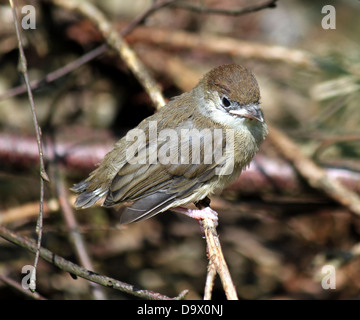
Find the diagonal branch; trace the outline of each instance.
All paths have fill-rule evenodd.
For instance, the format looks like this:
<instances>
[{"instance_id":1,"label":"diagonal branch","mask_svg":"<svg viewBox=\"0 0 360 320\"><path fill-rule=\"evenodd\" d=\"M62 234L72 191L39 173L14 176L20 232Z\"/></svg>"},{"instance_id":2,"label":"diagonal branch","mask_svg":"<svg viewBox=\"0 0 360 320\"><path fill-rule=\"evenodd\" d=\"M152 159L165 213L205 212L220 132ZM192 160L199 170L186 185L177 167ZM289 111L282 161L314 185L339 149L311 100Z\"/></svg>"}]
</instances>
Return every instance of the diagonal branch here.
<instances>
[{"instance_id":1,"label":"diagonal branch","mask_svg":"<svg viewBox=\"0 0 360 320\"><path fill-rule=\"evenodd\" d=\"M69 261L44 248L40 248L40 257L48 262L69 273L99 284L106 287L110 287L115 289L141 298L153 300L180 300L184 298L187 292L187 290L180 293L177 297L173 298L154 292L146 290L142 290L135 287L134 286L120 281L103 275L95 273ZM23 237L12 231L0 225L0 236L9 241L34 253L36 252L37 248L36 244L33 240Z\"/></svg>"},{"instance_id":2,"label":"diagonal branch","mask_svg":"<svg viewBox=\"0 0 360 320\"><path fill-rule=\"evenodd\" d=\"M206 280L205 287L204 300L210 300L213 286L214 279L217 273L219 274L226 296L228 300L239 300L236 291L235 286L232 280L227 264L223 255L218 233L217 234L216 226L215 222L209 218L204 219L200 220L200 225L204 231L207 244L208 256L209 263L208 266L208 272ZM210 199L206 197L206 198L200 201L195 204L198 209L203 209L210 206Z\"/></svg>"}]
</instances>

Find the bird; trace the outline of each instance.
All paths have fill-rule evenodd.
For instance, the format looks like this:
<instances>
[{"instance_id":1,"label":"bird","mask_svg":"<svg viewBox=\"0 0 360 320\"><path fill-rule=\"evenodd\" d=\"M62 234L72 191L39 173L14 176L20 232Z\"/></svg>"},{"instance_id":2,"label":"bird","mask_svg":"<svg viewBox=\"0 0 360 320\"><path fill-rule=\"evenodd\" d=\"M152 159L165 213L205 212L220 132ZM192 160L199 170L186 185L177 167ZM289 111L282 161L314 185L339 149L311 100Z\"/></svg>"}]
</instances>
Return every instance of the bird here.
<instances>
[{"instance_id":1,"label":"bird","mask_svg":"<svg viewBox=\"0 0 360 320\"><path fill-rule=\"evenodd\" d=\"M183 213L198 220L208 218L217 222L217 213L209 207L211 195L220 192L237 177L249 164L267 135L268 130L260 103L260 92L258 83L253 73L245 67L237 64L226 64L214 68L205 74L193 89L173 98L155 113L142 121L117 142L96 169L89 174L88 178L74 185L71 190L78 193L74 206L78 209L85 209L97 204L107 207L124 207L119 220L122 225L147 219L167 210ZM198 209L185 208L190 203L195 203Z\"/></svg>"}]
</instances>

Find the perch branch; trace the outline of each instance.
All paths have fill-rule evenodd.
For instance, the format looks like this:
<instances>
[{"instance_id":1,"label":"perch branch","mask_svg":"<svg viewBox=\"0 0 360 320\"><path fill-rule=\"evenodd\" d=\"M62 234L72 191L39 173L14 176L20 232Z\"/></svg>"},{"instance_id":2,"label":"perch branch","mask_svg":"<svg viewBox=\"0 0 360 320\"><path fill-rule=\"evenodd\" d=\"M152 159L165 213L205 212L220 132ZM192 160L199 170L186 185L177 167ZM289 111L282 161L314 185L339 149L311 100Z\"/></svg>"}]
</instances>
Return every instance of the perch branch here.
<instances>
[{"instance_id":1,"label":"perch branch","mask_svg":"<svg viewBox=\"0 0 360 320\"><path fill-rule=\"evenodd\" d=\"M216 226L213 220L208 218L200 219L200 224L204 231L207 244L208 256L209 263L208 266L208 273L207 275L204 293L204 299L208 300L211 299L211 295L214 279L217 272L220 277L226 296L228 300L238 300L237 294L228 268L224 257L222 251L219 236L217 233ZM210 199L206 197L206 198L196 203L195 204L198 209L204 209L210 205Z\"/></svg>"},{"instance_id":2,"label":"perch branch","mask_svg":"<svg viewBox=\"0 0 360 320\"><path fill-rule=\"evenodd\" d=\"M214 277L214 268L220 277L226 296L228 300L238 300L237 294L228 268L225 259L223 255L219 238L219 235L217 234L216 227L213 220L205 218L201 220L201 224L204 230L207 243L208 252L209 258L209 262L208 273L206 284L206 289L208 284L208 280L214 282L210 279ZM207 297L212 290L205 290L206 295Z\"/></svg>"}]
</instances>

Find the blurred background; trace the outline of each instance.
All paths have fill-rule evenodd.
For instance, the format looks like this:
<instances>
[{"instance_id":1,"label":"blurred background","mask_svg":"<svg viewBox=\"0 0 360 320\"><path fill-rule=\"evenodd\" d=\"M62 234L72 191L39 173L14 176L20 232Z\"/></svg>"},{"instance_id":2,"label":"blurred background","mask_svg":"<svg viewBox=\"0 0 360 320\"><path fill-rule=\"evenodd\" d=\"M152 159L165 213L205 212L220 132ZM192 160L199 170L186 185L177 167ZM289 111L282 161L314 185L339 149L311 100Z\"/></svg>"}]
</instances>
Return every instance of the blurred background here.
<instances>
[{"instance_id":1,"label":"blurred background","mask_svg":"<svg viewBox=\"0 0 360 320\"><path fill-rule=\"evenodd\" d=\"M260 84L262 105L267 122L281 130L299 146L305 154L355 192L360 191L360 69L359 24L360 2L355 0L322 1L278 0L275 8L268 8L242 15L207 12L208 8L232 11L270 1L207 0L187 2L180 1L156 11L130 33L125 38L158 83L167 99L191 89L205 72L220 64L235 63L247 66L254 72ZM219 212L219 233L224 253L240 299L356 299L360 297L359 218L321 192L310 187L267 140L248 170L234 184L212 199L212 207ZM116 141L144 118L154 113L155 109L149 97L122 59L112 49L60 76L65 66L104 43L102 35L91 21L79 14L56 5L51 1L17 1L19 19L25 16L20 9L28 3L36 8L36 29L21 30L30 81L40 81L33 91L36 110L43 135L47 169L51 182L46 184L42 246L74 262L79 263L69 232L69 226L58 201L59 191L63 188L73 202L73 195L68 189L75 183L85 178ZM126 226L119 226L120 213L116 210L97 207L75 212L78 227L93 263L94 271L128 283L172 297L187 289L186 299L202 299L207 267L206 244L197 222L170 212L160 214L152 219ZM25 236L36 239L35 229L39 208L39 192L40 188L38 154L34 128L26 90L22 88L23 78L18 69L18 46L10 4L4 0L0 5L1 28L0 33L0 224ZM93 294L88 281L79 278L75 280L67 273L40 259L37 275L37 292L47 299L93 299ZM151 0L92 1L119 32L154 4ZM33 254L0 238L0 275L21 284L23 266L33 264ZM27 299L23 292L0 280L0 299ZM336 271L336 289L323 289L324 265L333 265ZM107 299L136 299L130 295L105 287L102 292ZM331 21L322 10L326 4L335 7L335 29L324 29ZM225 297L220 281L216 278L213 299L222 301ZM190 2L192 6L207 6L201 13L187 6Z\"/></svg>"}]
</instances>

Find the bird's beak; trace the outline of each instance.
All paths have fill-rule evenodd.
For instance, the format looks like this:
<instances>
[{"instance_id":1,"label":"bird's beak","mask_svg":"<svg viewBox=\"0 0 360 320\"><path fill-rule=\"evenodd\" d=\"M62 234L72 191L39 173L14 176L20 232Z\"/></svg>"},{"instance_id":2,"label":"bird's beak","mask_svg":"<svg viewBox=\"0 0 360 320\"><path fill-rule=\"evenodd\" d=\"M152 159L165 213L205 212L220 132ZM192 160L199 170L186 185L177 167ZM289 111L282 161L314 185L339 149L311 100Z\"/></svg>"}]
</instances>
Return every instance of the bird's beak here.
<instances>
[{"instance_id":1,"label":"bird's beak","mask_svg":"<svg viewBox=\"0 0 360 320\"><path fill-rule=\"evenodd\" d=\"M261 110L260 106L256 104L252 104L242 107L241 109L231 110L228 112L230 113L237 116L246 118L253 119L257 120L261 122L264 122L264 119Z\"/></svg>"}]
</instances>

